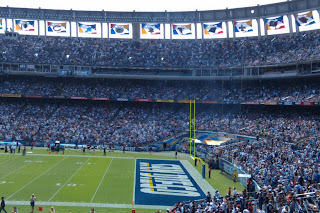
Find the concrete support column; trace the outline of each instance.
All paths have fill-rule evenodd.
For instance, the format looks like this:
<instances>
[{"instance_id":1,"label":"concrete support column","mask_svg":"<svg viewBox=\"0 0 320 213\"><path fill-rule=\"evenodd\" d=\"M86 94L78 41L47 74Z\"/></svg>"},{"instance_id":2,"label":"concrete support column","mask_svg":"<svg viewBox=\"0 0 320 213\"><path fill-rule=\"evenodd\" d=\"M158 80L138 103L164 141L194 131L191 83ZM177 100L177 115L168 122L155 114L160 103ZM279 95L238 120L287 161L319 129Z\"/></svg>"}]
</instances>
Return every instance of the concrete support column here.
<instances>
[{"instance_id":1,"label":"concrete support column","mask_svg":"<svg viewBox=\"0 0 320 213\"><path fill-rule=\"evenodd\" d=\"M79 24L80 23L76 22L76 37L78 38Z\"/></svg>"},{"instance_id":2,"label":"concrete support column","mask_svg":"<svg viewBox=\"0 0 320 213\"><path fill-rule=\"evenodd\" d=\"M69 21L69 25L70 37L72 37L72 30L71 21Z\"/></svg>"},{"instance_id":3,"label":"concrete support column","mask_svg":"<svg viewBox=\"0 0 320 213\"><path fill-rule=\"evenodd\" d=\"M132 29L133 41L140 41L140 23L133 23L132 25Z\"/></svg>"},{"instance_id":4,"label":"concrete support column","mask_svg":"<svg viewBox=\"0 0 320 213\"><path fill-rule=\"evenodd\" d=\"M45 36L46 38L47 34L47 22L48 21L44 20L44 27L45 31L44 29Z\"/></svg>"},{"instance_id":5,"label":"concrete support column","mask_svg":"<svg viewBox=\"0 0 320 213\"><path fill-rule=\"evenodd\" d=\"M257 21L258 29L258 38L260 41L261 37L261 22L260 18L257 18L256 21Z\"/></svg>"},{"instance_id":6,"label":"concrete support column","mask_svg":"<svg viewBox=\"0 0 320 213\"><path fill-rule=\"evenodd\" d=\"M203 40L204 38L204 26L202 22L201 25L201 30L202 34L201 35Z\"/></svg>"},{"instance_id":7,"label":"concrete support column","mask_svg":"<svg viewBox=\"0 0 320 213\"><path fill-rule=\"evenodd\" d=\"M294 36L293 35L293 31L292 16L289 14L287 14L288 19L289 23L289 29L290 37Z\"/></svg>"},{"instance_id":8,"label":"concrete support column","mask_svg":"<svg viewBox=\"0 0 320 213\"><path fill-rule=\"evenodd\" d=\"M226 26L226 30L227 38L228 40L230 38L229 33L229 28L228 21L225 21Z\"/></svg>"},{"instance_id":9,"label":"concrete support column","mask_svg":"<svg viewBox=\"0 0 320 213\"><path fill-rule=\"evenodd\" d=\"M100 25L101 23L101 39L103 39L103 23L101 21Z\"/></svg>"}]
</instances>

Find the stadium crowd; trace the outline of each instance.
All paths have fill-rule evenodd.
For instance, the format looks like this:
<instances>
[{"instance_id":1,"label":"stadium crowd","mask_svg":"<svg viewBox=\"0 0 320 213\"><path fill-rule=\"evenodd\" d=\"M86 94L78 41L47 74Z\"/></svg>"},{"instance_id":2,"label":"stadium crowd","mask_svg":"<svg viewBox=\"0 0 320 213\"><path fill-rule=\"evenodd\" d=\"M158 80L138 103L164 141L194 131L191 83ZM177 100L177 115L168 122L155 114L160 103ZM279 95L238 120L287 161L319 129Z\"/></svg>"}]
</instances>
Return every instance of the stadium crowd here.
<instances>
[{"instance_id":1,"label":"stadium crowd","mask_svg":"<svg viewBox=\"0 0 320 213\"><path fill-rule=\"evenodd\" d=\"M131 40L114 40L87 38L65 38L51 37L21 36L16 40L8 40L3 37L0 38L0 62L15 62L40 64L86 65L116 67L161 67L165 68L204 67L243 66L248 66L274 64L292 63L320 58L319 45L319 32L318 34L318 30L302 33L295 37L283 36L268 36L267 38L259 40L256 38L244 38L232 40L144 40L138 42Z\"/></svg>"},{"instance_id":2,"label":"stadium crowd","mask_svg":"<svg viewBox=\"0 0 320 213\"><path fill-rule=\"evenodd\" d=\"M245 101L266 102L320 102L320 91L317 85L319 78L314 78L286 80L266 80L262 82L258 81L251 82L249 81L218 81L214 82L182 81L166 81L138 80L116 80L92 79L48 78L29 78L31 77L18 78L2 77L0 80L0 94L15 94L45 96L84 97L124 98L129 99L155 99L178 100L218 101L226 101L241 102Z\"/></svg>"},{"instance_id":3,"label":"stadium crowd","mask_svg":"<svg viewBox=\"0 0 320 213\"><path fill-rule=\"evenodd\" d=\"M217 130L223 132L229 132L247 135L258 136L254 142L233 140L235 142L218 147L203 145L198 145L197 152L201 157L207 158L207 162L212 161L217 158L223 158L236 165L241 169L251 175L261 188L260 193L254 194L251 193L250 199L246 201L242 200L245 196L238 196L233 204L227 205L229 197L220 198L210 203L202 201L196 202L195 212L303 212L302 209L307 208L311 211L318 212L316 204L317 197L320 193L320 175L319 164L320 158L319 143L318 139L320 127L320 122L317 111L306 111L302 112L298 109L292 109L288 111L281 108L274 111L270 110L262 111L253 108L249 114L249 108L242 113L238 114L230 112L222 116L221 114L212 110L205 110L197 115L198 130ZM182 141L177 146L178 151L189 152L188 142ZM178 203L171 212L190 212L181 210L182 206L188 205L190 209L190 203ZM256 210L247 208L249 200L256 203ZM252 192L249 188L253 188L248 185L248 193ZM242 201L244 204L239 205Z\"/></svg>"},{"instance_id":4,"label":"stadium crowd","mask_svg":"<svg viewBox=\"0 0 320 213\"><path fill-rule=\"evenodd\" d=\"M254 143L234 143L218 148L214 148L207 146L201 146L202 151L205 150L209 156L222 157L236 164L244 170L251 174L263 189L260 195L255 195L261 208L267 209L270 199L273 203L271 208L295 208L294 195L310 192L315 192L319 190L320 173L318 166L320 159L319 143L318 138L320 127L320 115L317 108L311 108L302 112L297 108L293 107L287 112L281 107L269 109L257 107L253 110L249 107L240 111L235 107L225 108L226 113L222 114L220 106L211 106L204 105L198 106L197 119L197 129L201 130L220 131L259 136ZM68 100L56 101L50 100L34 101L26 99L20 100L5 100L1 102L0 107L1 120L0 125L0 134L1 140L17 140L51 142L57 140L64 142L100 144L112 143L116 145L141 146L167 138L173 137L177 133L182 132L188 128L189 116L188 112L189 107L183 104L129 103L102 103L83 101L72 101ZM221 201L213 201L214 205L203 202L196 205L207 210L223 204L225 198ZM186 143L180 151L189 151ZM238 208L239 203L229 208ZM264 196L263 200L259 201L259 196ZM236 200L241 199L240 195Z\"/></svg>"},{"instance_id":5,"label":"stadium crowd","mask_svg":"<svg viewBox=\"0 0 320 213\"><path fill-rule=\"evenodd\" d=\"M235 212L253 213L252 200L256 200L258 207L257 212L294 212L306 203L296 195L307 193L320 193L320 168L320 145L318 140L320 128L320 114L316 108L303 111L296 107L287 108L283 107L265 109L245 107L241 110L231 106L226 106L223 113L220 106L209 106L203 105L197 107L197 130L218 131L257 136L254 142L231 143L217 148L202 145L198 147L198 152L204 152L210 158L221 157L235 164L251 175L261 187L260 193L249 194L245 191L239 194L235 190L224 198L219 195L196 202L178 203L170 212ZM75 38L63 38L22 36L16 40L10 40L0 37L0 62L8 62L87 65L117 67L202 67L247 66L273 64L292 63L320 58L319 45L319 31L310 31L292 38L285 36L270 36L262 40L251 38L236 39L232 41L222 40L175 40L171 41L157 40L145 40L138 42L127 40L110 40ZM32 100L24 98L20 100L4 100L0 102L0 140L8 141L17 140L49 143L57 140L68 143L125 145L138 147L169 138L189 128L189 109L187 105L159 103L117 103L113 102L101 103L85 101L55 100L40 99ZM320 102L318 78L309 79L243 82L223 82L157 81L78 79L46 79L33 77L13 78L0 76L0 94L24 94L22 95L97 97L137 99L160 99L218 101L231 101L286 102L309 101ZM188 151L188 145L180 142L178 147L180 151Z\"/></svg>"},{"instance_id":6,"label":"stadium crowd","mask_svg":"<svg viewBox=\"0 0 320 213\"><path fill-rule=\"evenodd\" d=\"M177 107L161 107L156 105L148 106L141 106L109 104L110 105L98 104L90 104L80 105L77 103L37 103L32 101L29 103L19 102L10 103L2 102L0 106L0 114L2 115L0 125L0 140L20 140L36 142L51 142L57 140L69 143L96 144L104 144L111 141L115 145L141 146L147 143L157 141L172 136L178 131L182 131L184 125L178 123L181 121L179 111L176 116L171 116L177 111Z\"/></svg>"}]
</instances>

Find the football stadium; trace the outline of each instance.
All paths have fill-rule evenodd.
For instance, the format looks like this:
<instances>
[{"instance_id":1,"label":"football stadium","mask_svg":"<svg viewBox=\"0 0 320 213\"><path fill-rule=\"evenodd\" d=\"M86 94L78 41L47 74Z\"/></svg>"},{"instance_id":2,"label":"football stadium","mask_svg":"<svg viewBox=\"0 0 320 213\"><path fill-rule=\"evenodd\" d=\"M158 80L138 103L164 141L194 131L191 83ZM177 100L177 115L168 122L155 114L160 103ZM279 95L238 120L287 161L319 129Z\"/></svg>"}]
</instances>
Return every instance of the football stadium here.
<instances>
[{"instance_id":1,"label":"football stadium","mask_svg":"<svg viewBox=\"0 0 320 213\"><path fill-rule=\"evenodd\" d=\"M117 2L89 1L36 1L0 0L0 212L25 213L47 212L54 213L128 213L304 213L319 212L320 194L320 0L277 0L208 2L165 1L155 2L143 0Z\"/></svg>"}]
</instances>

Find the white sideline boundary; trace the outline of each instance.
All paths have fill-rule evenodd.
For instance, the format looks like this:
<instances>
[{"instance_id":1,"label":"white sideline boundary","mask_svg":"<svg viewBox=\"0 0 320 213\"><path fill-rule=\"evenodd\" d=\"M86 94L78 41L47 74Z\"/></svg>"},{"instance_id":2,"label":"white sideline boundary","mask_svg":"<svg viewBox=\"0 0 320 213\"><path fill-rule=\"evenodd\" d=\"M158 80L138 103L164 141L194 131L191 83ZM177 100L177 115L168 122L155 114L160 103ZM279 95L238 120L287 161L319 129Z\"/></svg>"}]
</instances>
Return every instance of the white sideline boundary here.
<instances>
[{"instance_id":1,"label":"white sideline boundary","mask_svg":"<svg viewBox=\"0 0 320 213\"><path fill-rule=\"evenodd\" d=\"M114 159L112 159L109 164L100 182L90 202L91 204L96 194L100 187L103 180L104 180L105 176L108 171L111 164L113 160Z\"/></svg>"},{"instance_id":2,"label":"white sideline boundary","mask_svg":"<svg viewBox=\"0 0 320 213\"><path fill-rule=\"evenodd\" d=\"M215 189L205 180L207 179L203 179L201 174L192 166L188 160L180 160L181 164L185 167L191 176L196 182L199 186L205 195L209 192L213 195L215 194Z\"/></svg>"},{"instance_id":3,"label":"white sideline boundary","mask_svg":"<svg viewBox=\"0 0 320 213\"><path fill-rule=\"evenodd\" d=\"M133 198L133 203L135 203L135 193L136 179L136 158L135 160L134 173L134 177L133 192L133 197L132 200Z\"/></svg>"},{"instance_id":4,"label":"white sideline boundary","mask_svg":"<svg viewBox=\"0 0 320 213\"><path fill-rule=\"evenodd\" d=\"M111 156L105 156L87 155L72 155L64 154L66 155L60 154L37 154L31 153L33 154L27 154L27 156L46 156L59 157L64 156L75 157L94 158L109 158L126 159L135 159L134 156L130 157ZM154 158L140 157L137 159L156 159ZM5 153L0 153L0 155L8 155ZM169 159L172 160L178 161L178 159ZM137 152L129 152L132 153L136 153L137 155ZM184 157L186 158L190 157L188 156ZM163 155L158 155L161 156L165 156ZM171 156L174 157L174 155ZM155 154L154 152L153 154ZM164 160L163 158L162 160Z\"/></svg>"},{"instance_id":5,"label":"white sideline boundary","mask_svg":"<svg viewBox=\"0 0 320 213\"><path fill-rule=\"evenodd\" d=\"M67 202L51 202L41 201L37 201L35 202L36 206L52 206L56 207L57 206L76 207L80 207L97 208L119 208L138 209L156 209L163 210L169 208L170 210L171 206L167 206L147 205L141 205L121 204L101 203L87 203ZM30 206L30 201L6 201L6 205L11 205Z\"/></svg>"},{"instance_id":6,"label":"white sideline boundary","mask_svg":"<svg viewBox=\"0 0 320 213\"><path fill-rule=\"evenodd\" d=\"M42 176L46 173L51 169L59 164L63 161L69 157L65 157L67 158L64 158L52 166L40 175L35 178L28 183L26 184L18 190L6 198L9 199L17 193L33 182Z\"/></svg>"},{"instance_id":7,"label":"white sideline boundary","mask_svg":"<svg viewBox=\"0 0 320 213\"><path fill-rule=\"evenodd\" d=\"M54 192L56 193L47 201L51 201L54 196L69 182L78 172L85 164L86 166L86 163L92 158L88 158L85 163L83 163L71 177L56 191L58 192Z\"/></svg>"}]
</instances>

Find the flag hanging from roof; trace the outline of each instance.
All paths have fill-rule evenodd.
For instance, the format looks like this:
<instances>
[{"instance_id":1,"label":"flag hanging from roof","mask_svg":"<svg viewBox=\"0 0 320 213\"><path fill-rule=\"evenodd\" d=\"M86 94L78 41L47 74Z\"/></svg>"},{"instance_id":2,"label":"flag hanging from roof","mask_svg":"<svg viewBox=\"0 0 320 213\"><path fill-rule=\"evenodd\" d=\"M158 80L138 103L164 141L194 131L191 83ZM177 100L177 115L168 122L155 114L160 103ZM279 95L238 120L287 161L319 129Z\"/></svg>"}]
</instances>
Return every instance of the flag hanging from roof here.
<instances>
[{"instance_id":1,"label":"flag hanging from roof","mask_svg":"<svg viewBox=\"0 0 320 213\"><path fill-rule=\"evenodd\" d=\"M191 24L181 25L177 25L173 24L172 27L174 36L175 35L192 35L191 26Z\"/></svg>"},{"instance_id":2,"label":"flag hanging from roof","mask_svg":"<svg viewBox=\"0 0 320 213\"><path fill-rule=\"evenodd\" d=\"M212 24L203 24L204 34L207 35L211 35L222 34L223 32L222 26L222 22L218 22L220 23Z\"/></svg>"},{"instance_id":3,"label":"flag hanging from roof","mask_svg":"<svg viewBox=\"0 0 320 213\"><path fill-rule=\"evenodd\" d=\"M253 30L252 24L252 20L247 20L249 21L235 21L233 22L234 26L234 28L235 32L239 32L243 33L252 32Z\"/></svg>"},{"instance_id":4,"label":"flag hanging from roof","mask_svg":"<svg viewBox=\"0 0 320 213\"><path fill-rule=\"evenodd\" d=\"M88 24L78 23L78 29L79 33L90 34L97 34L96 24Z\"/></svg>"},{"instance_id":5,"label":"flag hanging from roof","mask_svg":"<svg viewBox=\"0 0 320 213\"><path fill-rule=\"evenodd\" d=\"M314 24L315 24L315 22L312 11L310 11L306 13L302 13L294 14L294 15L296 22L297 26L308 26Z\"/></svg>"},{"instance_id":6,"label":"flag hanging from roof","mask_svg":"<svg viewBox=\"0 0 320 213\"><path fill-rule=\"evenodd\" d=\"M16 31L35 31L35 21L23 20L15 20L15 25Z\"/></svg>"},{"instance_id":7,"label":"flag hanging from roof","mask_svg":"<svg viewBox=\"0 0 320 213\"><path fill-rule=\"evenodd\" d=\"M124 35L129 35L130 31L129 31L130 29L130 25L128 24L111 24L110 26L111 30L111 34Z\"/></svg>"},{"instance_id":8,"label":"flag hanging from roof","mask_svg":"<svg viewBox=\"0 0 320 213\"><path fill-rule=\"evenodd\" d=\"M53 33L66 33L66 27L67 23L65 22L54 22L50 21L50 23L48 20L47 24L47 28L48 32Z\"/></svg>"},{"instance_id":9,"label":"flag hanging from roof","mask_svg":"<svg viewBox=\"0 0 320 213\"><path fill-rule=\"evenodd\" d=\"M141 24L141 33L145 35L160 35L161 33L160 28L160 24Z\"/></svg>"},{"instance_id":10,"label":"flag hanging from roof","mask_svg":"<svg viewBox=\"0 0 320 213\"><path fill-rule=\"evenodd\" d=\"M271 18L267 18L264 20L265 24L267 30L275 30L284 29L285 27L283 19L283 16L279 16L281 17Z\"/></svg>"},{"instance_id":11,"label":"flag hanging from roof","mask_svg":"<svg viewBox=\"0 0 320 213\"><path fill-rule=\"evenodd\" d=\"M2 19L0 19L0 30L4 29L3 28Z\"/></svg>"}]
</instances>

